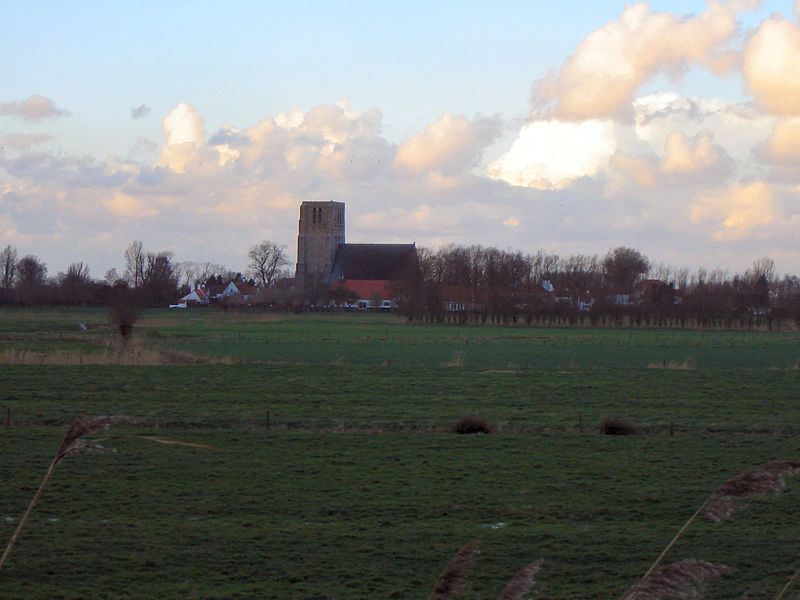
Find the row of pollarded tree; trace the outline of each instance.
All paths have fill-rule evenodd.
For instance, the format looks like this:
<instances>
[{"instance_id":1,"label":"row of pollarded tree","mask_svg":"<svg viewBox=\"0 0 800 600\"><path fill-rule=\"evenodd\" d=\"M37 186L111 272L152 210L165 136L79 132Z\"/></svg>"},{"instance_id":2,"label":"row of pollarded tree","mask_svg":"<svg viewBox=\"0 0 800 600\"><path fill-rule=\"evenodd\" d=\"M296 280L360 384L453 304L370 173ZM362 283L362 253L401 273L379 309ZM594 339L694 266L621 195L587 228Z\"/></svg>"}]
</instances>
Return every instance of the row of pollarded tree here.
<instances>
[{"instance_id":1,"label":"row of pollarded tree","mask_svg":"<svg viewBox=\"0 0 800 600\"><path fill-rule=\"evenodd\" d=\"M418 262L395 287L400 311L411 320L508 323L522 321L531 324L613 324L699 326L735 326L772 325L775 318L795 320L800 325L800 279L796 276L776 277L772 259L759 259L743 273L733 275L717 270L710 273L702 269L695 272L653 264L637 250L624 247L613 249L603 257L580 255L563 257L541 251L531 255L478 246L451 246L434 251L419 248Z\"/></svg>"}]
</instances>

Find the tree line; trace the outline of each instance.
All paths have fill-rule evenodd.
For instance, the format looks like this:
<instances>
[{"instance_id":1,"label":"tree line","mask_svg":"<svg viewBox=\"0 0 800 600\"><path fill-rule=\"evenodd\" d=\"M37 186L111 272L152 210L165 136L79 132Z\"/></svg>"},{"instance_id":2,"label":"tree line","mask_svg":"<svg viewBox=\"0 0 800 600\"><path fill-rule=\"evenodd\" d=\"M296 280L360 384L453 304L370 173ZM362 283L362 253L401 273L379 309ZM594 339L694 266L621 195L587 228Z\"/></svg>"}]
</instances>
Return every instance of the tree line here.
<instances>
[{"instance_id":1,"label":"tree line","mask_svg":"<svg viewBox=\"0 0 800 600\"><path fill-rule=\"evenodd\" d=\"M741 274L700 268L696 271L654 263L635 248L619 247L602 256L577 254L563 256L541 250L533 254L476 245L449 245L437 249L417 248L417 260L405 267L402 277L392 285L398 310L409 319L437 322L617 325L622 324L677 326L771 326L775 319L790 319L800 326L800 279L795 275L777 276L772 258L759 258ZM347 300L345 290L332 290L321 282L307 282L297 289L290 276L285 248L268 240L250 247L245 273L233 271L213 262L176 262L169 251L147 252L140 241L133 241L124 252L124 267L107 271L102 279L92 278L87 264L77 261L50 278L45 263L34 255L19 256L11 244L0 252L0 304L112 305L122 297L141 306L168 306L197 285L218 286L233 280L245 281L261 288L257 300L262 305L295 310Z\"/></svg>"},{"instance_id":2,"label":"tree line","mask_svg":"<svg viewBox=\"0 0 800 600\"><path fill-rule=\"evenodd\" d=\"M248 253L249 262L245 273L230 270L214 262L175 261L173 255L168 251L147 252L141 241L133 241L124 252L124 267L119 271L115 268L108 270L102 279L92 278L88 264L81 262L72 262L65 271L49 277L46 264L36 255L19 256L15 247L8 245L0 253L0 304L106 306L118 303L121 297L140 306L163 307L173 303L196 286L219 286L233 280L240 280L266 288L289 276L284 268L288 263L285 248L267 240L251 247Z\"/></svg>"},{"instance_id":3,"label":"tree line","mask_svg":"<svg viewBox=\"0 0 800 600\"><path fill-rule=\"evenodd\" d=\"M691 274L688 269L653 263L636 249L617 247L603 256L578 254L562 256L541 250L532 255L480 246L449 245L435 250L418 248L418 262L409 267L395 290L400 310L409 319L435 322L556 324L731 327L773 325L775 319L790 319L800 326L800 279L794 275L778 276L771 258L757 259L745 272L732 274L718 269L709 272L702 268Z\"/></svg>"}]
</instances>

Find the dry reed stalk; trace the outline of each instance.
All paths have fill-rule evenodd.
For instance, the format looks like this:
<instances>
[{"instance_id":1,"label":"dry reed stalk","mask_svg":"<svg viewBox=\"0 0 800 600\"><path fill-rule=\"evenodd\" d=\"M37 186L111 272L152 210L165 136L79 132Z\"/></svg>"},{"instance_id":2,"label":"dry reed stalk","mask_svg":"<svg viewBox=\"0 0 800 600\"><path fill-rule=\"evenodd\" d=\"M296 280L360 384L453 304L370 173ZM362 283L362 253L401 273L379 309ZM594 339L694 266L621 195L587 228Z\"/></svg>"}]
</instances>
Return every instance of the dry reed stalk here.
<instances>
[{"instance_id":1,"label":"dry reed stalk","mask_svg":"<svg viewBox=\"0 0 800 600\"><path fill-rule=\"evenodd\" d=\"M730 519L732 514L738 509L743 501L762 496L768 493L778 494L785 486L786 478L800 473L800 461L775 461L756 467L726 481L717 489L706 504L705 513L707 517L714 521Z\"/></svg>"},{"instance_id":2,"label":"dry reed stalk","mask_svg":"<svg viewBox=\"0 0 800 600\"><path fill-rule=\"evenodd\" d=\"M655 571L640 581L624 596L623 600L659 600L663 598L701 598L703 589L707 580L731 572L730 568L724 565L715 565L701 560L689 559L670 564Z\"/></svg>"},{"instance_id":3,"label":"dry reed stalk","mask_svg":"<svg viewBox=\"0 0 800 600\"><path fill-rule=\"evenodd\" d=\"M650 576L667 553L690 525L702 512L709 518L714 521L729 519L744 500L762 496L769 492L777 494L785 487L785 479L800 472L800 461L775 461L760 465L730 479L721 484L713 494L709 496L690 518L686 522L665 548L643 577L640 583Z\"/></svg>"},{"instance_id":4,"label":"dry reed stalk","mask_svg":"<svg viewBox=\"0 0 800 600\"><path fill-rule=\"evenodd\" d=\"M800 579L800 569L798 569L789 580L781 590L776 597L775 600L780 600L784 597L785 593L789 590L798 579Z\"/></svg>"},{"instance_id":5,"label":"dry reed stalk","mask_svg":"<svg viewBox=\"0 0 800 600\"><path fill-rule=\"evenodd\" d=\"M7 545L3 554L0 558L0 569L1 569L17 539L35 504L58 463L69 454L84 449L106 450L82 438L88 435L92 434L123 422L131 422L135 420L124 416L105 416L84 420L75 420L66 433L44 477Z\"/></svg>"},{"instance_id":6,"label":"dry reed stalk","mask_svg":"<svg viewBox=\"0 0 800 600\"><path fill-rule=\"evenodd\" d=\"M502 592L497 600L522 600L523 596L531 587L534 581L534 576L540 569L544 559L539 559L527 565L522 569L511 579Z\"/></svg>"},{"instance_id":7,"label":"dry reed stalk","mask_svg":"<svg viewBox=\"0 0 800 600\"><path fill-rule=\"evenodd\" d=\"M435 585L427 600L447 600L453 598L458 593L464 589L463 580L472 568L474 564L475 558L479 551L478 549L480 538L476 538L463 546L448 563Z\"/></svg>"},{"instance_id":8,"label":"dry reed stalk","mask_svg":"<svg viewBox=\"0 0 800 600\"><path fill-rule=\"evenodd\" d=\"M58 350L38 352L10 349L0 352L0 364L74 365L130 365L149 366L179 364L214 364L227 362L225 357L219 359L177 350L155 348L153 349L143 347L132 340L126 345L120 344L107 344L107 350L87 353L77 350L68 351Z\"/></svg>"}]
</instances>

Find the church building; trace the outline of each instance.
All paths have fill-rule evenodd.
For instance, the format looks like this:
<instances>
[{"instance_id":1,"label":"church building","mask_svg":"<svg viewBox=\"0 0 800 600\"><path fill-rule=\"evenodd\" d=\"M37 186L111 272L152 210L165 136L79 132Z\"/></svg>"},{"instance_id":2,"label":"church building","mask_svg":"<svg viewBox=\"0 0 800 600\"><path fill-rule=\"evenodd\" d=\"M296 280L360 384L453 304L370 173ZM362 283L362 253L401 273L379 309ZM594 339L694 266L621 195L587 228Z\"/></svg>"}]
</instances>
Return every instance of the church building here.
<instances>
[{"instance_id":1,"label":"church building","mask_svg":"<svg viewBox=\"0 0 800 600\"><path fill-rule=\"evenodd\" d=\"M392 283L401 279L416 265L417 258L415 244L345 244L345 206L343 202L325 201L305 201L301 203L297 251L296 280L300 283L322 283L338 290L346 290L354 294L351 302L362 308L388 308L392 306Z\"/></svg>"},{"instance_id":2,"label":"church building","mask_svg":"<svg viewBox=\"0 0 800 600\"><path fill-rule=\"evenodd\" d=\"M328 281L336 251L339 245L345 243L345 206L344 202L324 201L305 201L301 203L297 249L297 260L295 277L299 282L318 281Z\"/></svg>"}]
</instances>

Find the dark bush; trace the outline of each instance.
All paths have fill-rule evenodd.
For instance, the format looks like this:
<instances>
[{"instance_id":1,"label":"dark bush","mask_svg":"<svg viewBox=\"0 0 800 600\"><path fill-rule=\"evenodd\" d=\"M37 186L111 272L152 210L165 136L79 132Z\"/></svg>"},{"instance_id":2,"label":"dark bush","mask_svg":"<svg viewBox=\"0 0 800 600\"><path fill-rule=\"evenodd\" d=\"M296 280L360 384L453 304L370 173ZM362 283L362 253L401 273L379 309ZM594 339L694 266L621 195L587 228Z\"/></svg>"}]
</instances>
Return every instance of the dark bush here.
<instances>
[{"instance_id":1,"label":"dark bush","mask_svg":"<svg viewBox=\"0 0 800 600\"><path fill-rule=\"evenodd\" d=\"M122 337L123 343L127 344L130 340L133 332L134 325L138 318L141 312L140 303L135 293L127 288L121 287L114 291L109 309L109 320L114 327L117 328Z\"/></svg>"},{"instance_id":2,"label":"dark bush","mask_svg":"<svg viewBox=\"0 0 800 600\"><path fill-rule=\"evenodd\" d=\"M491 433L489 424L486 419L473 415L465 415L456 423L455 432L459 434L470 434L483 433L487 434Z\"/></svg>"},{"instance_id":3,"label":"dark bush","mask_svg":"<svg viewBox=\"0 0 800 600\"><path fill-rule=\"evenodd\" d=\"M608 435L634 435L638 433L638 429L633 424L616 417L606 417L601 424L601 433Z\"/></svg>"}]
</instances>

